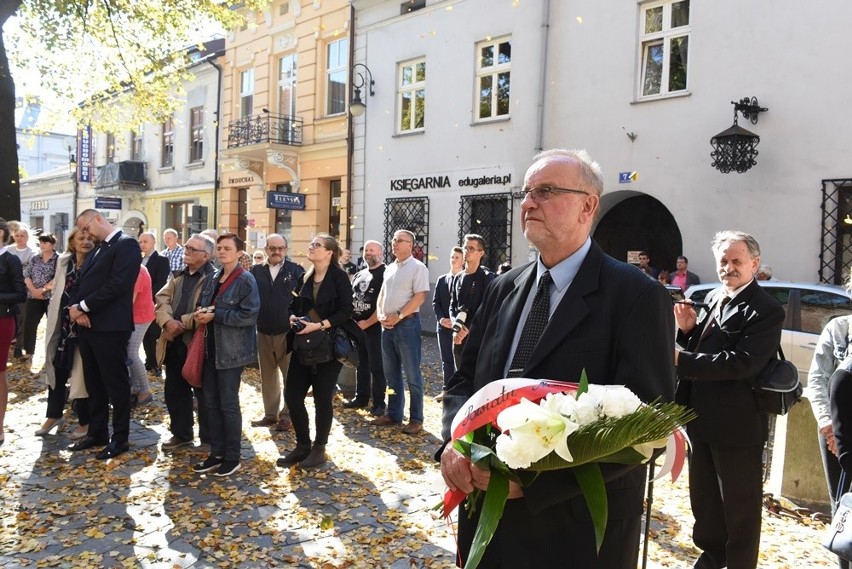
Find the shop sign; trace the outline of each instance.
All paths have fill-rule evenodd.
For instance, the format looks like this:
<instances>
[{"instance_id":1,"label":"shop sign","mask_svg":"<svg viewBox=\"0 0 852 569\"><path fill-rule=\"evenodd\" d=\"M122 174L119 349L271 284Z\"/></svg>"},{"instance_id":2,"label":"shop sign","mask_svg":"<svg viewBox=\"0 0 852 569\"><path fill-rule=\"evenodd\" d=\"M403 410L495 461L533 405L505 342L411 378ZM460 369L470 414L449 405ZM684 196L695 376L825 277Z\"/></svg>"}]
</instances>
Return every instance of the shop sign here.
<instances>
[{"instance_id":1,"label":"shop sign","mask_svg":"<svg viewBox=\"0 0 852 569\"><path fill-rule=\"evenodd\" d=\"M272 191L268 191L267 194L267 207L275 209L304 210L306 206L305 203L305 194Z\"/></svg>"},{"instance_id":2,"label":"shop sign","mask_svg":"<svg viewBox=\"0 0 852 569\"><path fill-rule=\"evenodd\" d=\"M122 198L110 197L95 197L95 209L118 210L122 210Z\"/></svg>"},{"instance_id":3,"label":"shop sign","mask_svg":"<svg viewBox=\"0 0 852 569\"><path fill-rule=\"evenodd\" d=\"M38 211L43 211L49 209L49 200L37 200L29 202L29 212Z\"/></svg>"}]
</instances>

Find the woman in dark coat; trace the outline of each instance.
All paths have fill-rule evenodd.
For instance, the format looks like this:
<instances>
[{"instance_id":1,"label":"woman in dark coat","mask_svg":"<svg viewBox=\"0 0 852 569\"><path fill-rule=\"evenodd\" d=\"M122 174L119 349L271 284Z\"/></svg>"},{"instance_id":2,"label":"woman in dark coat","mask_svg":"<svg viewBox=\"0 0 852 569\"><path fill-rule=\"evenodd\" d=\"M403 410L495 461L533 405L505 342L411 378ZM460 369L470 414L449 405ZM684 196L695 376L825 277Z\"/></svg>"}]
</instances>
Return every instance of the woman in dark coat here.
<instances>
[{"instance_id":1,"label":"woman in dark coat","mask_svg":"<svg viewBox=\"0 0 852 569\"><path fill-rule=\"evenodd\" d=\"M337 380L342 364L333 358L325 362L312 365L302 365L297 348L291 357L284 394L285 402L289 410L297 441L296 447L277 461L278 466L287 467L297 464L305 468L315 468L325 463L327 459L325 451L333 417L333 399ZM298 292L291 321L302 320L298 326L305 325L295 334L304 335L319 331L329 331L336 326L343 326L350 335L360 341L363 334L352 320L353 305L351 285L347 273L339 267L340 250L337 242L331 235L321 234L315 237L309 246L307 257L312 264L297 287ZM316 414L316 437L311 446L309 419L305 403L306 393L312 388Z\"/></svg>"},{"instance_id":2,"label":"woman in dark coat","mask_svg":"<svg viewBox=\"0 0 852 569\"><path fill-rule=\"evenodd\" d=\"M5 245L9 239L10 233L8 223L0 217L0 445L4 442L4 429L3 425L8 399L8 387L6 379L6 368L11 342L15 335L15 316L19 311L18 305L26 300L27 292L21 262L17 257L6 251Z\"/></svg>"}]
</instances>

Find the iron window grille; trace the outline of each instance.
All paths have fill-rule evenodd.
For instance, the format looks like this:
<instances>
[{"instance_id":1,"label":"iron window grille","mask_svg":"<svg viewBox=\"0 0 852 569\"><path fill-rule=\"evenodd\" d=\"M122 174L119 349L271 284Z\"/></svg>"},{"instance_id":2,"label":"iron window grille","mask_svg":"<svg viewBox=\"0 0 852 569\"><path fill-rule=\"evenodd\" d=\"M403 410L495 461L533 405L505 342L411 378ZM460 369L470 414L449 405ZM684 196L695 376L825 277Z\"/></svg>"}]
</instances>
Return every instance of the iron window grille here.
<instances>
[{"instance_id":1,"label":"iron window grille","mask_svg":"<svg viewBox=\"0 0 852 569\"><path fill-rule=\"evenodd\" d=\"M386 198L385 203L385 221L384 232L385 262L390 264L394 259L391 244L391 240L395 232L399 230L408 230L415 234L415 241L413 245L413 256L428 266L428 238L429 216L429 202L428 197L417 197L415 198Z\"/></svg>"},{"instance_id":2,"label":"iron window grille","mask_svg":"<svg viewBox=\"0 0 852 569\"><path fill-rule=\"evenodd\" d=\"M852 179L824 179L822 183L822 198L821 243L819 277L821 282L837 284L843 284L845 273L845 268L852 264Z\"/></svg>"},{"instance_id":3,"label":"iron window grille","mask_svg":"<svg viewBox=\"0 0 852 569\"><path fill-rule=\"evenodd\" d=\"M486 251L481 263L493 271L497 270L500 264L511 260L512 222L513 216L512 193L495 193L463 196L460 198L458 243L463 244L464 235L472 233L481 235L485 239Z\"/></svg>"}]
</instances>

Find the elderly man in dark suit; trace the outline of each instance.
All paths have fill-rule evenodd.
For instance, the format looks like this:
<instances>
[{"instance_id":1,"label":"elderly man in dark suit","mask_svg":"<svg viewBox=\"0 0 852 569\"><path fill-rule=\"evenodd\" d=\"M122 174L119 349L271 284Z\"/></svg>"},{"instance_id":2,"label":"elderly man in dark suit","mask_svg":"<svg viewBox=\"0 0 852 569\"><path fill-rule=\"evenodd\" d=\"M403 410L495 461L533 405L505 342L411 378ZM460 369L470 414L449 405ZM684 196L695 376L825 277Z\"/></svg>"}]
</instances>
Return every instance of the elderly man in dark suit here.
<instances>
[{"instance_id":1,"label":"elderly man in dark suit","mask_svg":"<svg viewBox=\"0 0 852 569\"><path fill-rule=\"evenodd\" d=\"M762 502L762 451L768 435L768 417L757 410L751 384L778 351L785 314L781 305L758 285L754 277L760 263L760 247L752 235L737 231L724 231L716 234L712 244L718 275L723 285L707 295L708 308L699 316L689 304L674 305L678 331L677 342L684 350L675 353L679 382L677 400L694 408L699 417L686 427L693 446L689 463L691 504L694 516L693 541L703 552L693 567L701 569L749 569L757 566L760 537Z\"/></svg>"},{"instance_id":2,"label":"elderly man in dark suit","mask_svg":"<svg viewBox=\"0 0 852 569\"><path fill-rule=\"evenodd\" d=\"M549 150L536 156L525 177L521 222L524 235L540 252L537 261L507 272L491 284L471 327L460 365L444 398L444 439L448 439L453 414L471 394L489 382L508 376L578 381L584 368L591 383L625 385L646 402L659 398L672 400L676 388L672 350L674 343L674 321L668 292L634 267L607 256L589 237L599 206L604 182L598 166L584 151ZM523 488L512 482L506 508L479 567L610 569L634 569L637 565L644 487L647 470L646 466L602 465L608 496L608 523L600 553L596 553L593 525L573 473L569 469L542 473L531 485ZM448 444L441 454L441 470L448 487L466 492L487 488L489 473L474 466ZM464 512L459 515L459 553L466 562L479 512L470 519Z\"/></svg>"},{"instance_id":3,"label":"elderly man in dark suit","mask_svg":"<svg viewBox=\"0 0 852 569\"><path fill-rule=\"evenodd\" d=\"M96 457L100 460L110 459L128 450L131 390L127 363L127 344L133 328L132 297L141 262L141 251L138 242L117 229L96 210L87 209L77 217L76 225L85 234L89 234L100 241L100 246L88 256L70 293L69 316L78 326L79 350L82 358L86 388L88 392L91 417L87 436L70 447L73 452L99 446L106 446ZM108 424L110 402L113 409L113 434L110 440Z\"/></svg>"},{"instance_id":4,"label":"elderly man in dark suit","mask_svg":"<svg viewBox=\"0 0 852 569\"><path fill-rule=\"evenodd\" d=\"M159 254L156 249L157 240L154 232L144 232L139 237L139 243L143 255L142 263L149 272L152 282L152 300L156 303L156 295L165 285L171 272L169 259ZM143 347L145 354L145 368L158 377L162 374L157 364L156 349L156 343L160 335L160 327L154 319L149 326L143 339Z\"/></svg>"}]
</instances>

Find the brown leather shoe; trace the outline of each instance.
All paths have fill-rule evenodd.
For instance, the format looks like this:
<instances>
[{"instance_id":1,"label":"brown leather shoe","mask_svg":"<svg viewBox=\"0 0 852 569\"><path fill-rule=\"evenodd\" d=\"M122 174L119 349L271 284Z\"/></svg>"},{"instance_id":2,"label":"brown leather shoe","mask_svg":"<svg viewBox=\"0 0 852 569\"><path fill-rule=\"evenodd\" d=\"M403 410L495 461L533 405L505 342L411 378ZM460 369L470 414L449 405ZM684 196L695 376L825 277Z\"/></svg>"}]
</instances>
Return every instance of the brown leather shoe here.
<instances>
[{"instance_id":1,"label":"brown leather shoe","mask_svg":"<svg viewBox=\"0 0 852 569\"><path fill-rule=\"evenodd\" d=\"M422 423L410 421L406 426L401 429L402 432L406 434L413 435L420 433L423 429Z\"/></svg>"},{"instance_id":2,"label":"brown leather shoe","mask_svg":"<svg viewBox=\"0 0 852 569\"><path fill-rule=\"evenodd\" d=\"M398 426L402 423L392 420L387 414L382 416L378 417L371 421L370 424L376 426L384 427L393 426Z\"/></svg>"},{"instance_id":3,"label":"brown leather shoe","mask_svg":"<svg viewBox=\"0 0 852 569\"><path fill-rule=\"evenodd\" d=\"M284 432L288 431L292 428L292 424L290 420L285 418L281 418L277 423L275 429L279 432Z\"/></svg>"},{"instance_id":4,"label":"brown leather shoe","mask_svg":"<svg viewBox=\"0 0 852 569\"><path fill-rule=\"evenodd\" d=\"M275 425L279 422L276 419L268 417L263 417L262 419L254 420L250 423L252 427L266 427Z\"/></svg>"}]
</instances>

